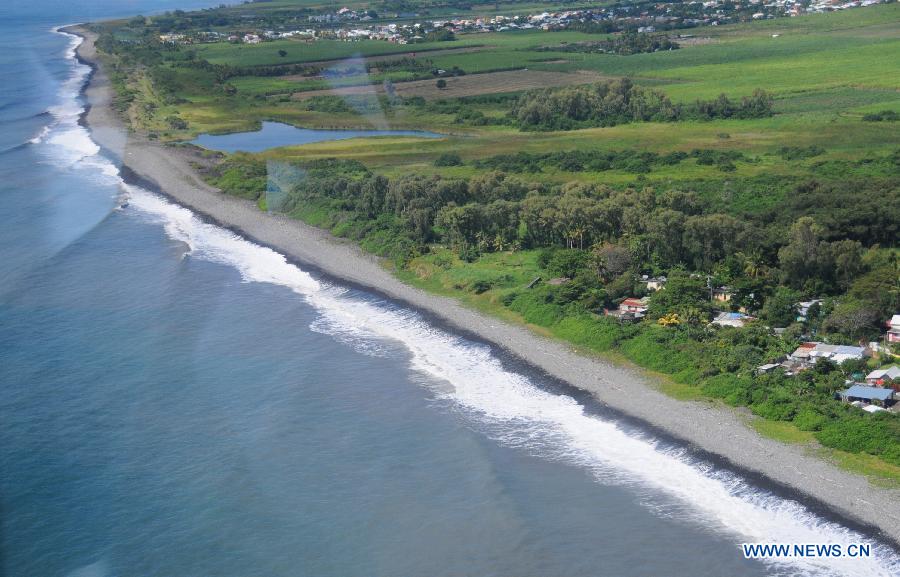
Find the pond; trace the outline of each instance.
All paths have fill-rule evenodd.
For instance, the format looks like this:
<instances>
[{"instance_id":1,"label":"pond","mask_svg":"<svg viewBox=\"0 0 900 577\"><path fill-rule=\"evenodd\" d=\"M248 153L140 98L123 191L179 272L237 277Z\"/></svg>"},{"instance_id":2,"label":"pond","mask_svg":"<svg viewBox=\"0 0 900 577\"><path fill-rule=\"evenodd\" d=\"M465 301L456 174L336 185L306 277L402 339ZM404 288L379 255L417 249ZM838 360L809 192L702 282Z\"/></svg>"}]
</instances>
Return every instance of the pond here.
<instances>
[{"instance_id":1,"label":"pond","mask_svg":"<svg viewBox=\"0 0 900 577\"><path fill-rule=\"evenodd\" d=\"M257 152L272 148L362 137L391 136L411 136L423 138L439 138L446 135L424 131L402 130L325 130L300 128L277 122L263 122L261 130L220 135L202 134L190 143L209 149L230 153L238 151Z\"/></svg>"}]
</instances>

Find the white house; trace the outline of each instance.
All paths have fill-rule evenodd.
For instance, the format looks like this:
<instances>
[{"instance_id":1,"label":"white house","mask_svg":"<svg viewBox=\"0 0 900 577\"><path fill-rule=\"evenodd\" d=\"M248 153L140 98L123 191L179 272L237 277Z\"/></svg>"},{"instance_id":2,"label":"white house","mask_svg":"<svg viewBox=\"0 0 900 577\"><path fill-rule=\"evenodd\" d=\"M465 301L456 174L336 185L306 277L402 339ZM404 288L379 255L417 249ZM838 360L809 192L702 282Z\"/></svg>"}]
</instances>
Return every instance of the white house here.
<instances>
[{"instance_id":1,"label":"white house","mask_svg":"<svg viewBox=\"0 0 900 577\"><path fill-rule=\"evenodd\" d=\"M644 285L648 291L655 291L663 288L667 280L666 276L652 277L648 276L650 275L642 275L640 281Z\"/></svg>"},{"instance_id":2,"label":"white house","mask_svg":"<svg viewBox=\"0 0 900 577\"><path fill-rule=\"evenodd\" d=\"M886 335L886 339L888 343L895 343L900 342L900 314L894 314L888 323L889 329Z\"/></svg>"},{"instance_id":3,"label":"white house","mask_svg":"<svg viewBox=\"0 0 900 577\"><path fill-rule=\"evenodd\" d=\"M755 320L755 318L740 312L722 312L714 318L711 324L722 326L729 326L738 328L742 328L747 322Z\"/></svg>"},{"instance_id":4,"label":"white house","mask_svg":"<svg viewBox=\"0 0 900 577\"><path fill-rule=\"evenodd\" d=\"M796 312L797 310L797 320L801 322L807 320L809 310L812 306L817 304L821 306L822 300L820 299L813 299L809 301L802 301L795 304Z\"/></svg>"}]
</instances>

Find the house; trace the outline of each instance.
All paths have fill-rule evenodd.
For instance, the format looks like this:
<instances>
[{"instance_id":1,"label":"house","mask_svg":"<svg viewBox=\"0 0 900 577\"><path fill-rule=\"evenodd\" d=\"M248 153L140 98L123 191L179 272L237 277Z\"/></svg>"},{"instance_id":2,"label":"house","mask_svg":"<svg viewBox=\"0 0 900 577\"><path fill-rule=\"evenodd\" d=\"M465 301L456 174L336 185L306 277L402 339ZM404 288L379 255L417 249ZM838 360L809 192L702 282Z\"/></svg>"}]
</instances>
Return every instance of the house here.
<instances>
[{"instance_id":1,"label":"house","mask_svg":"<svg viewBox=\"0 0 900 577\"><path fill-rule=\"evenodd\" d=\"M889 330L886 334L885 339L888 343L896 343L900 342L900 314L894 314L888 323Z\"/></svg>"},{"instance_id":2,"label":"house","mask_svg":"<svg viewBox=\"0 0 900 577\"><path fill-rule=\"evenodd\" d=\"M887 368L879 369L870 372L866 377L866 382L871 386L883 387L884 385L892 380L900 378L900 367L893 365Z\"/></svg>"},{"instance_id":3,"label":"house","mask_svg":"<svg viewBox=\"0 0 900 577\"><path fill-rule=\"evenodd\" d=\"M813 299L809 301L802 301L795 304L795 308L797 313L797 318L795 319L799 322L805 322L808 316L809 310L813 305L817 305L821 306L822 300L820 299Z\"/></svg>"},{"instance_id":4,"label":"house","mask_svg":"<svg viewBox=\"0 0 900 577\"><path fill-rule=\"evenodd\" d=\"M649 298L647 297L639 298L629 297L622 301L619 306L619 310L623 310L625 312L629 312L639 314L645 314L648 309L649 303Z\"/></svg>"},{"instance_id":5,"label":"house","mask_svg":"<svg viewBox=\"0 0 900 577\"><path fill-rule=\"evenodd\" d=\"M740 312L722 312L714 318L711 323L720 326L729 326L738 328L742 328L746 323L755 319L755 318Z\"/></svg>"},{"instance_id":6,"label":"house","mask_svg":"<svg viewBox=\"0 0 900 577\"><path fill-rule=\"evenodd\" d=\"M790 359L802 362L808 362L810 358L810 354L816 347L820 343L810 342L804 342L790 355Z\"/></svg>"},{"instance_id":7,"label":"house","mask_svg":"<svg viewBox=\"0 0 900 577\"><path fill-rule=\"evenodd\" d=\"M896 401L893 390L889 389L859 385L854 385L840 393L840 398L845 402L853 402L860 401L867 404L873 404L881 406L892 406Z\"/></svg>"},{"instance_id":8,"label":"house","mask_svg":"<svg viewBox=\"0 0 900 577\"><path fill-rule=\"evenodd\" d=\"M827 359L839 364L849 360L866 358L867 352L865 348L856 346L833 345L817 342L805 342L798 347L790 356L791 360L802 365L810 366L816 363L820 359Z\"/></svg>"},{"instance_id":9,"label":"house","mask_svg":"<svg viewBox=\"0 0 900 577\"><path fill-rule=\"evenodd\" d=\"M820 344L810 353L811 358L816 360L820 358L826 358L838 364L848 360L860 360L866 357L864 347L852 346Z\"/></svg>"},{"instance_id":10,"label":"house","mask_svg":"<svg viewBox=\"0 0 900 577\"><path fill-rule=\"evenodd\" d=\"M631 297L622 301L617 309L604 311L607 316L613 317L621 321L633 322L642 319L646 314L648 308L649 298L645 297L640 299Z\"/></svg>"},{"instance_id":11,"label":"house","mask_svg":"<svg viewBox=\"0 0 900 577\"><path fill-rule=\"evenodd\" d=\"M768 363L757 367L756 372L759 375L768 373L782 366L780 363Z\"/></svg>"},{"instance_id":12,"label":"house","mask_svg":"<svg viewBox=\"0 0 900 577\"><path fill-rule=\"evenodd\" d=\"M646 287L647 291L652 292L663 288L667 280L665 276L654 277L650 277L647 275L641 275L640 282Z\"/></svg>"},{"instance_id":13,"label":"house","mask_svg":"<svg viewBox=\"0 0 900 577\"><path fill-rule=\"evenodd\" d=\"M732 298L734 296L734 292L728 287L722 287L711 289L711 296L713 300L720 302L729 302Z\"/></svg>"}]
</instances>

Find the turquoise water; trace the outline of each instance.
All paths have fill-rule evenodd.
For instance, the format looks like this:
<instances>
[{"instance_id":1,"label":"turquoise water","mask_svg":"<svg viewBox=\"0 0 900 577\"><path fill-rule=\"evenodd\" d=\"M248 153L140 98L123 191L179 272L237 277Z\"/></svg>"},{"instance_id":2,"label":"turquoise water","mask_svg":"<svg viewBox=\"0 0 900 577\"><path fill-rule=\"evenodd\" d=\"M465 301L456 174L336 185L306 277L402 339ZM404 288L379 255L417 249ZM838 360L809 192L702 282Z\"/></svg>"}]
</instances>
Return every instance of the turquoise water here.
<instances>
[{"instance_id":1,"label":"turquoise water","mask_svg":"<svg viewBox=\"0 0 900 577\"><path fill-rule=\"evenodd\" d=\"M17 81L0 83L0 264L0 574L18 577L93 576L505 576L889 575L898 569L897 552L879 545L873 560L775 565L742 559L738 545L743 541L843 542L873 539L782 494L652 435L492 348L454 334L401 305L304 270L270 250L248 242L121 178L116 151L100 150L77 123L85 69L70 58L73 39L50 30L59 23L184 6L186 2L107 2L86 4L43 1L0 6L0 73Z\"/></svg>"},{"instance_id":2,"label":"turquoise water","mask_svg":"<svg viewBox=\"0 0 900 577\"><path fill-rule=\"evenodd\" d=\"M317 142L348 139L362 137L403 136L412 136L422 138L439 138L444 135L426 131L392 130L328 130L297 128L286 124L274 122L263 122L261 129L257 131L219 135L203 134L191 142L205 148L227 152L259 152L270 148L308 144Z\"/></svg>"}]
</instances>

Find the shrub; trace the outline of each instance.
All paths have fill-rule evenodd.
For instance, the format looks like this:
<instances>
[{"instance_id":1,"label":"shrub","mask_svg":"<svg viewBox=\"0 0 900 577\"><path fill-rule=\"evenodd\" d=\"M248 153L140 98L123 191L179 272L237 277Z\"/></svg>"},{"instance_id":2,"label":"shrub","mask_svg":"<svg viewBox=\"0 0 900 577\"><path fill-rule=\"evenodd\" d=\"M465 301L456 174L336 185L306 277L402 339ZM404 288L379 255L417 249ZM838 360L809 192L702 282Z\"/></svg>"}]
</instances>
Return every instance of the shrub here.
<instances>
[{"instance_id":1,"label":"shrub","mask_svg":"<svg viewBox=\"0 0 900 577\"><path fill-rule=\"evenodd\" d=\"M484 279L480 279L473 282L470 286L471 290L476 294L482 294L486 292L492 288L493 284L492 282Z\"/></svg>"},{"instance_id":2,"label":"shrub","mask_svg":"<svg viewBox=\"0 0 900 577\"><path fill-rule=\"evenodd\" d=\"M443 153L435 159L434 164L435 167L460 166L463 162L460 156L456 153Z\"/></svg>"},{"instance_id":3,"label":"shrub","mask_svg":"<svg viewBox=\"0 0 900 577\"><path fill-rule=\"evenodd\" d=\"M563 277L573 278L586 266L590 256L587 251L571 249L556 250L547 263L546 267L550 273L556 276Z\"/></svg>"},{"instance_id":4,"label":"shrub","mask_svg":"<svg viewBox=\"0 0 900 577\"><path fill-rule=\"evenodd\" d=\"M873 122L877 122L886 121L891 122L895 121L900 120L900 114L894 111L890 110L884 110L877 113L870 113L863 116L863 121Z\"/></svg>"},{"instance_id":5,"label":"shrub","mask_svg":"<svg viewBox=\"0 0 900 577\"><path fill-rule=\"evenodd\" d=\"M818 431L824 426L827 421L826 417L811 408L803 408L795 416L793 422L800 430L807 431Z\"/></svg>"}]
</instances>

